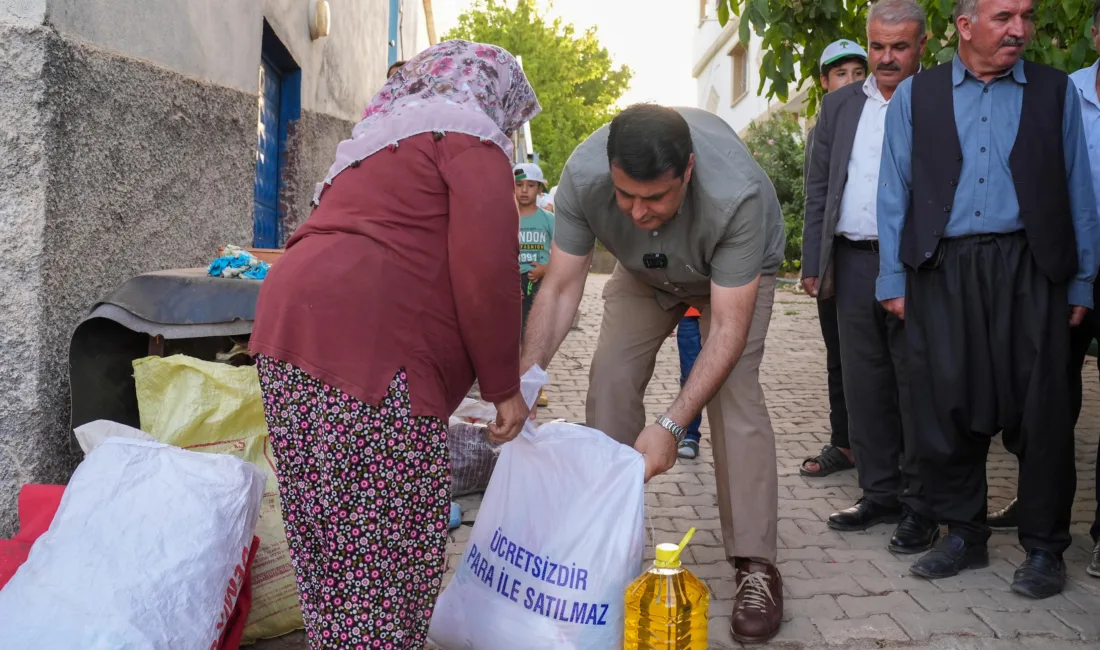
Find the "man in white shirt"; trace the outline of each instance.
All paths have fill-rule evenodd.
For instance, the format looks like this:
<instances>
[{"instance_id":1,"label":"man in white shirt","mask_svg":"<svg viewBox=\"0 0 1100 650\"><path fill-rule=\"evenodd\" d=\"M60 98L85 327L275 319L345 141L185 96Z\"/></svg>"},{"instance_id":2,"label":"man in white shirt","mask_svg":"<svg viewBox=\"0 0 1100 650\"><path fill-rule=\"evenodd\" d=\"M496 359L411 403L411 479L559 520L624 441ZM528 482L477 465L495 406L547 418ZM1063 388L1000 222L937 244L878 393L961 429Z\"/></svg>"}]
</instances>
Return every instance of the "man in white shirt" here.
<instances>
[{"instance_id":1,"label":"man in white shirt","mask_svg":"<svg viewBox=\"0 0 1100 650\"><path fill-rule=\"evenodd\" d=\"M888 545L896 553L916 553L928 550L938 537L937 524L920 516L914 502L918 498L916 465L904 451L913 447L905 441L910 431L904 369L905 336L902 321L885 310L874 297L879 268L877 213L878 180L887 108L897 85L918 71L927 40L925 12L915 0L881 0L870 7L867 26L871 75L863 84L852 84L823 98L807 173L806 233L812 235L803 241L804 248L818 254L817 276L802 280L809 293L821 299L836 299L845 395L849 395L850 438L863 495L853 507L833 514L827 524L835 530L864 530L876 524L901 520Z\"/></svg>"}]
</instances>

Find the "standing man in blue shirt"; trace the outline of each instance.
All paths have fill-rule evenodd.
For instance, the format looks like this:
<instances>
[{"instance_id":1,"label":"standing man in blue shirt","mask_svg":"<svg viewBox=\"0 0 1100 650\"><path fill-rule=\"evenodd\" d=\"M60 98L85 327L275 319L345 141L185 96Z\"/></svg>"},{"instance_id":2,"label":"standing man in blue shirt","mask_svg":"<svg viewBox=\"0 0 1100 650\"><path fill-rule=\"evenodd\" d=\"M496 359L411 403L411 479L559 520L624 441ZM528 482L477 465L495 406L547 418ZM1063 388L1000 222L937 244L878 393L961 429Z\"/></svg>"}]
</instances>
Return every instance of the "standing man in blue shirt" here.
<instances>
[{"instance_id":1,"label":"standing man in blue shirt","mask_svg":"<svg viewBox=\"0 0 1100 650\"><path fill-rule=\"evenodd\" d=\"M1069 75L1080 97L1083 125L1088 146L1094 191L1100 187L1100 99L1098 93L1100 62ZM1085 359L1093 340L1100 338L1100 320L1095 311L1098 286L1094 283L1094 310L1089 311L1081 324L1071 330L1071 398L1073 402L1074 423L1079 419L1082 401L1082 389L1081 376ZM1097 478L1097 510L1091 532L1094 546L1087 572L1094 577L1100 577L1100 474ZM1016 528L1018 522L1017 501L1013 500L1006 508L988 514L988 524L994 530L1010 530ZM1093 25L1091 32L1095 48L1100 51L1100 0L1095 1L1093 15ZM1098 210L1100 210L1100 196L1098 196ZM1098 460L1100 460L1100 447L1098 447Z\"/></svg>"},{"instance_id":2,"label":"standing man in blue shirt","mask_svg":"<svg viewBox=\"0 0 1100 650\"><path fill-rule=\"evenodd\" d=\"M1100 93L1100 61L1071 75L1080 100L1084 129L1090 159L1094 192L1100 185ZM1082 396L1081 376L1085 358L1093 339L1100 339L1100 316L1094 311L1090 311L1081 325L1074 329L1071 338L1071 345L1074 371L1071 377L1074 420L1076 422L1081 410ZM1087 570L1089 575L1100 578L1100 473L1096 478L1096 490L1097 508L1091 531L1094 547ZM1096 50L1100 54L1100 0L1095 1L1093 14L1094 24L1090 29ZM1100 466L1100 446L1097 447L1097 461ZM1094 305L1098 298L1094 285ZM1100 196L1096 206L1100 212Z\"/></svg>"},{"instance_id":3,"label":"standing man in blue shirt","mask_svg":"<svg viewBox=\"0 0 1100 650\"><path fill-rule=\"evenodd\" d=\"M958 0L954 17L960 43L954 62L922 73L900 85L887 113L877 210L881 255L876 293L883 306L906 322L916 446L925 515L948 525L949 534L910 568L913 574L930 579L954 576L963 569L988 565L986 510L986 458L991 438L1000 432L1020 461L1019 538L1028 556L1014 575L1013 592L1040 599L1062 592L1065 580L1063 553L1070 544L1069 522L1076 483L1070 379L1070 331L1092 306L1100 231L1077 92L1065 73L1020 59L1033 29L1033 0Z\"/></svg>"}]
</instances>

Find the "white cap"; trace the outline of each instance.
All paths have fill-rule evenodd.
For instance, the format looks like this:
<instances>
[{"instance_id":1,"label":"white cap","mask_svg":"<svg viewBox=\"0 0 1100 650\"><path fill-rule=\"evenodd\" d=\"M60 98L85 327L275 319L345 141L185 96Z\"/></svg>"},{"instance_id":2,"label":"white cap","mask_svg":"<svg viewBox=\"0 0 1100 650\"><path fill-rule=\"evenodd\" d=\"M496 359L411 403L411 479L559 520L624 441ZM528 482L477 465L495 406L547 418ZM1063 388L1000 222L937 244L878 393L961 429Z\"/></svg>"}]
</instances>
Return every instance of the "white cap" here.
<instances>
[{"instance_id":1,"label":"white cap","mask_svg":"<svg viewBox=\"0 0 1100 650\"><path fill-rule=\"evenodd\" d=\"M545 189L547 186L547 182L541 169L536 163L521 163L514 167L515 181L529 180L538 181Z\"/></svg>"},{"instance_id":2,"label":"white cap","mask_svg":"<svg viewBox=\"0 0 1100 650\"><path fill-rule=\"evenodd\" d=\"M858 43L846 39L842 39L832 43L825 48L820 60L820 66L823 67L845 57L856 56L866 61L868 57L867 53Z\"/></svg>"}]
</instances>

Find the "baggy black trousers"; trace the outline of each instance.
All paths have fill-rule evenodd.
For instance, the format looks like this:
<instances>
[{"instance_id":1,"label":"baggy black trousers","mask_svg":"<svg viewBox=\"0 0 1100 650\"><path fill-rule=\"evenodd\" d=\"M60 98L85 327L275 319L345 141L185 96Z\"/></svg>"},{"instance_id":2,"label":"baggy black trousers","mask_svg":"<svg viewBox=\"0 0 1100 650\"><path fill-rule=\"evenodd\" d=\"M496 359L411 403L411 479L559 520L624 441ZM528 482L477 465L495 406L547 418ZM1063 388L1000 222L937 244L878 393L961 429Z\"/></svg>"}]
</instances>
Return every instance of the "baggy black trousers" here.
<instances>
[{"instance_id":1,"label":"baggy black trousers","mask_svg":"<svg viewBox=\"0 0 1100 650\"><path fill-rule=\"evenodd\" d=\"M1023 232L1006 235L981 235L941 241L934 267L908 272L905 312L916 448L925 515L948 525L950 533L983 545L991 534L986 523L986 459L991 438L1003 431L1005 446L1019 457L1019 538L1025 550L1043 548L1060 555L1071 543L1069 528L1076 481L1070 372L1070 341L1068 283L1053 284L1037 267Z\"/></svg>"}]
</instances>

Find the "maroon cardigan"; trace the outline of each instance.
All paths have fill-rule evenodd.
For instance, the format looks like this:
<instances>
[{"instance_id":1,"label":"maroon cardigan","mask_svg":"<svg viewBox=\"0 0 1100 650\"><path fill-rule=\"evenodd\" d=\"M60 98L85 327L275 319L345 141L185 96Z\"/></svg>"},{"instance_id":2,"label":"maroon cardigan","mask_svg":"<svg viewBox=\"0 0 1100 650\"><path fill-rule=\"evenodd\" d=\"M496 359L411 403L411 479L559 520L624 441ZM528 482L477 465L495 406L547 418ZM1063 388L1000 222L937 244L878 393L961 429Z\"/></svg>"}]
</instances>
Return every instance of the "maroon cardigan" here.
<instances>
[{"instance_id":1,"label":"maroon cardigan","mask_svg":"<svg viewBox=\"0 0 1100 650\"><path fill-rule=\"evenodd\" d=\"M414 416L449 417L477 377L483 398L496 403L519 391L520 293L517 288L519 221L509 160L497 146L464 134L449 134L437 141L431 133L403 139L395 149L384 149L336 176L305 224L292 237L285 252L263 282L250 347L253 351L288 363L368 404L379 405L400 367L407 370Z\"/></svg>"}]
</instances>

